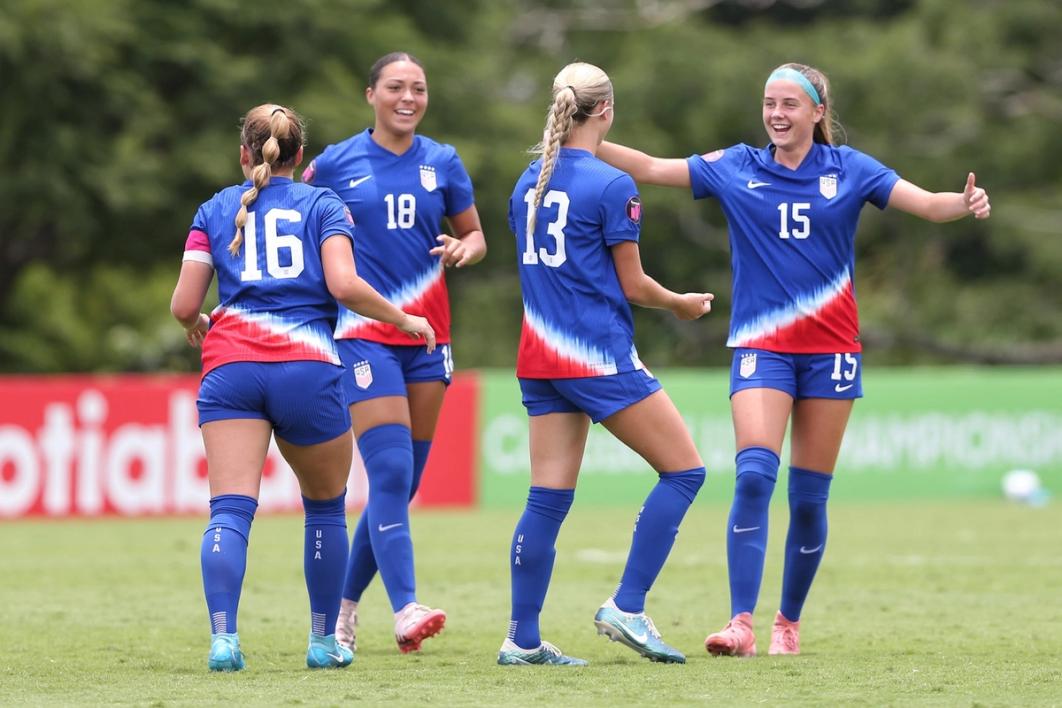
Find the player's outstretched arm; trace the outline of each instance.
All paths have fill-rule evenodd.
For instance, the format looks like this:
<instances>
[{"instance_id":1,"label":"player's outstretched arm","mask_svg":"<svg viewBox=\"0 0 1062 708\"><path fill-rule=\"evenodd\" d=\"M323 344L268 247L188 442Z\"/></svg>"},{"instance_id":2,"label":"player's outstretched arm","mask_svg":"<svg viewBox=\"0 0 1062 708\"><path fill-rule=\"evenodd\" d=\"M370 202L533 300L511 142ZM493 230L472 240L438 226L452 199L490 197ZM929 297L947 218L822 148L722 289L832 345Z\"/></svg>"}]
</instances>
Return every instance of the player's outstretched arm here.
<instances>
[{"instance_id":1,"label":"player's outstretched arm","mask_svg":"<svg viewBox=\"0 0 1062 708\"><path fill-rule=\"evenodd\" d=\"M629 302L644 307L670 310L677 318L684 320L695 320L709 312L714 295L710 293L676 293L666 288L645 273L641 265L639 245L633 241L626 241L610 247L619 280L625 296Z\"/></svg>"},{"instance_id":2,"label":"player's outstretched arm","mask_svg":"<svg viewBox=\"0 0 1062 708\"><path fill-rule=\"evenodd\" d=\"M890 195L888 205L927 220L939 223L953 221L971 214L978 219L986 219L990 217L991 208L986 190L976 186L975 174L970 172L963 192L930 192L912 183L902 179L897 182Z\"/></svg>"},{"instance_id":3,"label":"player's outstretched arm","mask_svg":"<svg viewBox=\"0 0 1062 708\"><path fill-rule=\"evenodd\" d=\"M347 308L366 317L394 325L414 338L424 338L428 353L435 349L435 333L425 318L405 313L382 296L370 285L357 275L350 240L343 236L327 238L322 245L321 254L326 284L333 297Z\"/></svg>"},{"instance_id":4,"label":"player's outstretched arm","mask_svg":"<svg viewBox=\"0 0 1062 708\"><path fill-rule=\"evenodd\" d=\"M628 147L605 141L598 148L596 156L605 162L627 173L638 183L689 188L690 184L689 169L685 159L677 158L658 158Z\"/></svg>"}]
</instances>

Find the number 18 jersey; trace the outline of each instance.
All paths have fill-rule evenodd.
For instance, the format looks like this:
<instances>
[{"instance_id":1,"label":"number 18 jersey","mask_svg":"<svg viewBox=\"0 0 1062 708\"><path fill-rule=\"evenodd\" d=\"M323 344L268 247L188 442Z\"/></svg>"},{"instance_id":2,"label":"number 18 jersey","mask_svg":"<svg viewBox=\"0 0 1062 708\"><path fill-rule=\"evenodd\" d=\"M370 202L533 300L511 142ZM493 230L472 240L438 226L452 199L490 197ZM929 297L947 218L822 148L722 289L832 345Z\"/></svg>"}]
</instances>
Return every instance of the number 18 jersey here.
<instances>
[{"instance_id":1,"label":"number 18 jersey","mask_svg":"<svg viewBox=\"0 0 1062 708\"><path fill-rule=\"evenodd\" d=\"M690 156L688 163L693 198L718 197L728 221L733 275L733 298L728 346L764 349L784 353L853 353L861 350L854 284L854 238L861 208L868 201L883 209L899 176L873 158L850 148L815 143L796 171L776 163L770 146L760 149L741 144L704 155Z\"/></svg>"},{"instance_id":2,"label":"number 18 jersey","mask_svg":"<svg viewBox=\"0 0 1062 708\"><path fill-rule=\"evenodd\" d=\"M522 378L572 378L607 375L643 369L633 342L633 322L630 307L622 291L609 247L625 241L639 241L641 207L635 183L629 175L604 163L585 150L562 148L537 212L534 235L526 234L527 216L542 162L535 160L516 183L509 205L509 225L516 238L524 312L516 374Z\"/></svg>"}]
</instances>

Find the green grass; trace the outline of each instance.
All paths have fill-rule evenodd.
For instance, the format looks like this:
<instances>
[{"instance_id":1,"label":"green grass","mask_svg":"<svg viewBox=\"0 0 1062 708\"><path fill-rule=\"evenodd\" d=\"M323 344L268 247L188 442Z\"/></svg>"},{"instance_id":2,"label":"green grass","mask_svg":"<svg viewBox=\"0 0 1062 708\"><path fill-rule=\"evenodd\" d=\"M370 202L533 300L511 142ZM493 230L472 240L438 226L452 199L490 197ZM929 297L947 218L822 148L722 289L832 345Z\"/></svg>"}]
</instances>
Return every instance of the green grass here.
<instances>
[{"instance_id":1,"label":"green grass","mask_svg":"<svg viewBox=\"0 0 1062 708\"><path fill-rule=\"evenodd\" d=\"M494 661L508 622L507 548L518 510L414 514L420 599L449 611L447 629L418 655L398 655L391 633L391 613L378 581L363 598L358 660L346 671L310 672L303 667L309 613L301 573L302 518L265 516L255 522L240 617L240 634L249 667L238 675L209 674L205 667L209 630L199 576L198 546L204 519L0 523L0 704L301 705L406 703L556 705L706 703L792 705L1062 705L1062 504L1036 510L990 502L835 506L827 554L803 616L801 657L768 657L769 623L778 602L785 507L777 503L757 626L761 656L753 660L713 659L702 650L705 635L720 628L728 618L723 505L697 505L690 513L647 607L667 641L688 653L685 666L650 664L625 648L596 636L591 617L619 580L635 509L574 508L562 532L553 581L542 619L543 635L571 654L591 660L589 668L497 667Z\"/></svg>"}]
</instances>

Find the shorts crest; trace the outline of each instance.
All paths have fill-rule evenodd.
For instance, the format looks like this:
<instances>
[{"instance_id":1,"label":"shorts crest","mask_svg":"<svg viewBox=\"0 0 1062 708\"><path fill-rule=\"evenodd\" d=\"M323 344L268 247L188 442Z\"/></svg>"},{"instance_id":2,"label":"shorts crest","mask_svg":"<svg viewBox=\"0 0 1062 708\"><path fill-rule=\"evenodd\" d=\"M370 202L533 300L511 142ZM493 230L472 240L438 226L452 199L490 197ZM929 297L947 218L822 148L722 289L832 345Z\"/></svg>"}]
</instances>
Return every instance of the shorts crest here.
<instances>
[{"instance_id":1,"label":"shorts crest","mask_svg":"<svg viewBox=\"0 0 1062 708\"><path fill-rule=\"evenodd\" d=\"M353 365L353 371L356 385L360 388L364 390L369 388L373 382L373 376L370 363L367 361L360 361Z\"/></svg>"},{"instance_id":2,"label":"shorts crest","mask_svg":"<svg viewBox=\"0 0 1062 708\"><path fill-rule=\"evenodd\" d=\"M749 352L741 355L740 359L739 372L740 376L747 379L755 373L757 366L757 352Z\"/></svg>"}]
</instances>

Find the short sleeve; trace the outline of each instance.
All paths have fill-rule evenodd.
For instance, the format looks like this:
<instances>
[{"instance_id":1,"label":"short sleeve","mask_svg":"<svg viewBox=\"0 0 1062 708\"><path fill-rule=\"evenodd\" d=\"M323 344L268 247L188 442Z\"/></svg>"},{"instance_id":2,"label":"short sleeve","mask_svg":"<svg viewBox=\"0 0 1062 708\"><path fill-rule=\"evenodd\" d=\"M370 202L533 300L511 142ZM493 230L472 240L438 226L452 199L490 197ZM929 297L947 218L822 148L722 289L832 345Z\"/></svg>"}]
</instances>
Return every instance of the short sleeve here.
<instances>
[{"instance_id":1,"label":"short sleeve","mask_svg":"<svg viewBox=\"0 0 1062 708\"><path fill-rule=\"evenodd\" d=\"M301 182L309 184L327 186L331 171L331 164L329 152L332 147L330 144L322 153L312 160L308 166L303 171L301 175Z\"/></svg>"},{"instance_id":2,"label":"short sleeve","mask_svg":"<svg viewBox=\"0 0 1062 708\"><path fill-rule=\"evenodd\" d=\"M344 235L353 242L354 238L354 221L349 209L335 193L330 190L326 190L326 194L321 197L318 202L319 223L320 227L318 234L319 244L324 242L327 238L337 235Z\"/></svg>"},{"instance_id":3,"label":"short sleeve","mask_svg":"<svg viewBox=\"0 0 1062 708\"><path fill-rule=\"evenodd\" d=\"M455 149L447 166L446 217L454 216L463 212L474 204L474 198L472 182Z\"/></svg>"},{"instance_id":4,"label":"short sleeve","mask_svg":"<svg viewBox=\"0 0 1062 708\"><path fill-rule=\"evenodd\" d=\"M213 267L213 262L207 226L207 219L204 206L200 206L190 227L185 246L183 260L201 262Z\"/></svg>"},{"instance_id":5,"label":"short sleeve","mask_svg":"<svg viewBox=\"0 0 1062 708\"><path fill-rule=\"evenodd\" d=\"M687 160L690 178L691 189L694 199L700 199L708 197L719 197L726 184L731 181L736 171L740 169L744 161L745 153L742 144L728 148L718 150L700 155L692 155Z\"/></svg>"},{"instance_id":6,"label":"short sleeve","mask_svg":"<svg viewBox=\"0 0 1062 708\"><path fill-rule=\"evenodd\" d=\"M604 240L607 245L611 246L624 241L639 241L641 214L641 204L636 185L629 175L624 174L608 184L604 189L600 203L600 213Z\"/></svg>"},{"instance_id":7,"label":"short sleeve","mask_svg":"<svg viewBox=\"0 0 1062 708\"><path fill-rule=\"evenodd\" d=\"M874 158L866 154L850 148L844 148L849 164L849 169L856 173L860 189L860 193L864 201L869 202L879 209L884 209L887 205L893 188L900 178L894 170L884 165Z\"/></svg>"}]
</instances>

